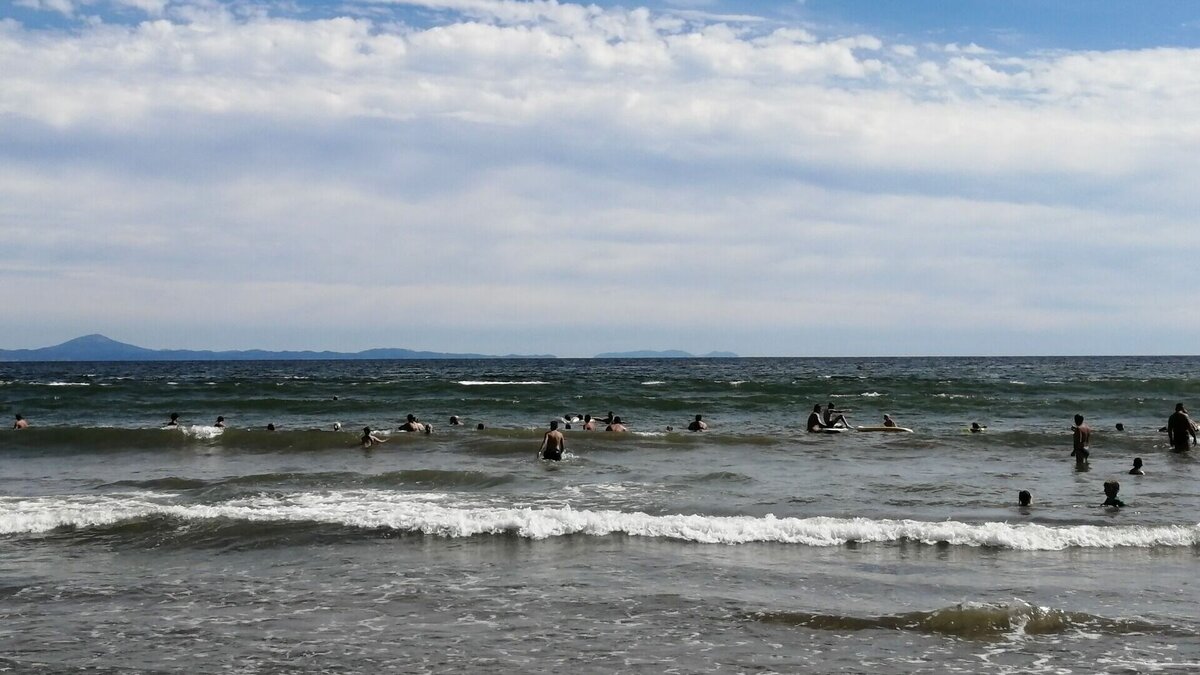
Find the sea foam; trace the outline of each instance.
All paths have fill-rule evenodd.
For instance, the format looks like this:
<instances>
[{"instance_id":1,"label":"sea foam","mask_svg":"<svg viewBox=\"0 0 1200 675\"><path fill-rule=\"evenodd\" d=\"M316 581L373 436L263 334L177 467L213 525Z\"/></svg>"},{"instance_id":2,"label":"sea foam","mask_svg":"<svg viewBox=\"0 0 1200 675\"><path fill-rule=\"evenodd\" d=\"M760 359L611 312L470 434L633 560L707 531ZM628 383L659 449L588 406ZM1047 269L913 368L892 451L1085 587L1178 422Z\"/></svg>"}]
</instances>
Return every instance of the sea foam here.
<instances>
[{"instance_id":1,"label":"sea foam","mask_svg":"<svg viewBox=\"0 0 1200 675\"><path fill-rule=\"evenodd\" d=\"M310 522L366 528L383 528L448 537L507 534L536 539L573 535L604 536L618 534L713 544L741 544L763 542L832 547L848 543L892 543L905 541L975 547L981 546L1025 550L1058 550L1070 548L1179 547L1200 544L1200 525L1122 526L1052 526L998 522L976 523L832 517L716 516L693 514L660 515L610 510L576 510L567 505L559 508L511 508L465 502L439 494L413 495L377 490L335 491L331 492L260 495L208 505L182 504L163 496L143 493L49 497L32 499L0 498L0 534L39 533L61 528L112 525L128 519L165 516L188 520L229 519L250 522Z\"/></svg>"}]
</instances>

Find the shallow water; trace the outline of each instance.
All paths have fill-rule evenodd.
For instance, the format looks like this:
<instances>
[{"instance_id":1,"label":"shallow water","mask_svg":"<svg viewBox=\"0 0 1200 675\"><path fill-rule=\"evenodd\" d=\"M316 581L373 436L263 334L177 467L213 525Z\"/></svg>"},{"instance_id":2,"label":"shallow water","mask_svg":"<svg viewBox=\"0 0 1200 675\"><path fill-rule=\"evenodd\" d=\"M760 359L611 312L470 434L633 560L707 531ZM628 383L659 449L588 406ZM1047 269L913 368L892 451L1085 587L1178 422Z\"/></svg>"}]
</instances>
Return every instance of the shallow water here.
<instances>
[{"instance_id":1,"label":"shallow water","mask_svg":"<svg viewBox=\"0 0 1200 675\"><path fill-rule=\"evenodd\" d=\"M1175 402L1196 394L1195 358L1081 358L1077 359L807 359L247 363L0 364L0 394L35 427L0 435L0 666L22 672L97 671L284 672L604 671L1131 672L1190 670L1200 664L1196 459L1170 451L1159 429ZM624 416L634 434L568 431L566 461L555 464L534 459L546 421L566 413ZM848 409L852 424L875 425L885 411L916 433L811 435L800 429L813 403L830 400ZM1078 472L1069 456L1071 416L1078 412L1094 427L1090 469ZM409 411L437 426L429 436L391 431ZM1102 509L1102 482L1116 478L1127 509ZM389 436L388 444L363 451L356 438L366 424ZM712 425L705 434L674 433L698 412ZM1133 456L1145 459L1147 476L1126 475ZM183 430L160 428L172 410L182 414ZM1034 493L1032 508L1014 506L1020 488ZM984 435L965 432L971 420L989 426ZM221 414L231 428L208 426ZM467 426L445 425L453 413Z\"/></svg>"}]
</instances>

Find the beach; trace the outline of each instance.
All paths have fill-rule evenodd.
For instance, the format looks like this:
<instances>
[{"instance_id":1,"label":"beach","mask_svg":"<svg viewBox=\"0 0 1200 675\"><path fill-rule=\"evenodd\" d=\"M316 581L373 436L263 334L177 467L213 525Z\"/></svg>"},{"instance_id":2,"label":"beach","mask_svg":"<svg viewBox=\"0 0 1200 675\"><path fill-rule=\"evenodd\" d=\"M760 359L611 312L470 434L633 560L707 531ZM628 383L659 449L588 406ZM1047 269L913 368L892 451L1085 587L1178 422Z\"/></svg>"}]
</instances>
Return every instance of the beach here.
<instances>
[{"instance_id":1,"label":"beach","mask_svg":"<svg viewBox=\"0 0 1200 675\"><path fill-rule=\"evenodd\" d=\"M1200 595L1195 586L1200 498L1194 454L1171 452L1161 428L1176 402L1195 402L1195 357L1079 357L1071 358L641 359L0 364L0 388L8 411L29 418L30 429L0 432L0 663L16 672L551 672L1183 672L1200 667ZM631 433L584 432L572 422L562 463L537 460L536 452L550 420L614 411ZM886 412L914 433L807 434L803 422L813 404L831 402L855 425L876 426ZM1074 414L1084 414L1092 430L1090 466L1079 471L1069 455ZM1104 481L1120 480L1124 509L1102 508ZM429 435L395 432L407 413L435 426ZM388 442L366 450L357 441L367 425ZM697 413L711 426L703 433L682 431ZM1127 475L1134 456L1145 460L1146 476ZM1032 492L1031 507L1016 506L1022 489ZM180 413L180 428L163 428L171 412Z\"/></svg>"}]
</instances>

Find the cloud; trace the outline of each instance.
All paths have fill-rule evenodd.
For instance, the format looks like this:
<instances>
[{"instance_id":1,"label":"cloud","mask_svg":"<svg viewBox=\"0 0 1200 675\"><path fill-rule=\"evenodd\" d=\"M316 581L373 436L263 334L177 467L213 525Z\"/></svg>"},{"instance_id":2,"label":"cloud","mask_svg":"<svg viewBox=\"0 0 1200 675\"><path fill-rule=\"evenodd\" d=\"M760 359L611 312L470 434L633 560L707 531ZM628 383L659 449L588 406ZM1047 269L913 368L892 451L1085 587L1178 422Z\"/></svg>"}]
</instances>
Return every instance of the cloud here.
<instances>
[{"instance_id":1,"label":"cloud","mask_svg":"<svg viewBox=\"0 0 1200 675\"><path fill-rule=\"evenodd\" d=\"M653 346L769 354L806 354L852 347L877 353L1004 351L1003 335L1015 351L1071 350L1069 335L1081 323L1106 327L1089 349L1179 351L1197 322L1168 309L1186 301L1184 271L1164 263L1198 242L1189 225L1196 203L1200 52L1185 49L1009 54L977 47L893 45L874 35L819 35L813 27L551 2L460 0L370 4L434 12L427 26L376 15L309 18L216 4L130 1L150 17L136 22L82 22L67 29L31 29L11 20L0 23L0 231L19 264L0 267L6 288L38 301L17 320L31 337L41 325L96 331L98 322L172 326L179 339L218 338L232 342L176 346L358 348L387 345L479 351L576 353ZM1135 330L1113 319L1124 316L1147 322Z\"/></svg>"}]
</instances>

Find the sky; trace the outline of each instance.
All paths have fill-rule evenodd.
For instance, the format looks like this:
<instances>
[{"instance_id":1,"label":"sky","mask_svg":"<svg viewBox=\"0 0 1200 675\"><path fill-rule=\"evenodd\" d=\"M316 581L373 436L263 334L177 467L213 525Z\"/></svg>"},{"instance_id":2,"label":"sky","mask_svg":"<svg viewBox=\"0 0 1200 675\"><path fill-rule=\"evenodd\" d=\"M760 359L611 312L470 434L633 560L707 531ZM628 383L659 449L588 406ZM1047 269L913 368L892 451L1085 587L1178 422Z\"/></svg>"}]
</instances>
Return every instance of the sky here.
<instances>
[{"instance_id":1,"label":"sky","mask_svg":"<svg viewBox=\"0 0 1200 675\"><path fill-rule=\"evenodd\" d=\"M1200 263L1200 4L1182 2L915 0L657 0L647 3L484 0L13 0L0 4L0 252L0 348L35 348L94 332L150 348L359 350L377 347L570 356L639 349L725 350L756 356L1198 354Z\"/></svg>"}]
</instances>

